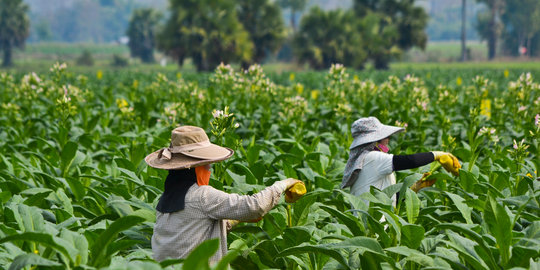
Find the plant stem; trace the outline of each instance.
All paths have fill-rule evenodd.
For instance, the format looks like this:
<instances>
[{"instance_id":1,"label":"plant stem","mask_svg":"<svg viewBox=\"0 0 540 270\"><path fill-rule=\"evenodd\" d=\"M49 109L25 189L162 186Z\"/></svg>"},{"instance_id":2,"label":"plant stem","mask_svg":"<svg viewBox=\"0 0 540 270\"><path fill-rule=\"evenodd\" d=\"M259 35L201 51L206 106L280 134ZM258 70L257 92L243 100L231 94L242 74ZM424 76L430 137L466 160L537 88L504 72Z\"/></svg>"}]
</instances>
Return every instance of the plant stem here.
<instances>
[{"instance_id":1,"label":"plant stem","mask_svg":"<svg viewBox=\"0 0 540 270\"><path fill-rule=\"evenodd\" d=\"M292 227L292 222L291 209L291 205L289 204L287 204L287 217L288 227Z\"/></svg>"}]
</instances>

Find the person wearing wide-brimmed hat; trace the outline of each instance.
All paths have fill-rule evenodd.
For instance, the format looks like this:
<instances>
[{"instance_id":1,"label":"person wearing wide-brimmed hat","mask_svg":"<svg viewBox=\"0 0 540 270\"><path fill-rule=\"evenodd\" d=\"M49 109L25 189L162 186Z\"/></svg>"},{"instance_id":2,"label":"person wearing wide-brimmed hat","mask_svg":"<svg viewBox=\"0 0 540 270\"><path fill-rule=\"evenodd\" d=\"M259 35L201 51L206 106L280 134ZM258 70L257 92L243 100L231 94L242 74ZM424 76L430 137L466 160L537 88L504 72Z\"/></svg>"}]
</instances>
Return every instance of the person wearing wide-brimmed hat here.
<instances>
[{"instance_id":1,"label":"person wearing wide-brimmed hat","mask_svg":"<svg viewBox=\"0 0 540 270\"><path fill-rule=\"evenodd\" d=\"M350 187L352 195L359 195L370 191L370 187L373 186L381 190L396 183L395 175L394 171L416 168L426 165L434 161L438 161L450 159L452 164L451 166L444 165L443 167L452 173L457 174L460 167L461 167L456 157L449 153L438 151L419 153L408 155L394 155L387 153L389 151L388 144L390 136L404 130L405 128L386 125L382 124L376 117L367 117L356 120L351 127L351 132L353 137L353 141L350 148L349 158L344 173L342 181L341 188ZM421 180L411 187L415 191L426 185L432 185L435 180L427 180L425 184ZM396 201L395 195L392 198L395 205Z\"/></svg>"},{"instance_id":2,"label":"person wearing wide-brimmed hat","mask_svg":"<svg viewBox=\"0 0 540 270\"><path fill-rule=\"evenodd\" d=\"M229 220L249 221L259 219L278 203L281 195L285 190L300 181L290 178L276 182L272 185L253 195L227 194L208 185L210 176L209 164L225 160L232 156L235 151L211 143L203 129L195 126L182 126L173 130L169 147L163 148L148 155L145 160L148 165L155 168L169 170L165 183L164 192L157 205L157 213L153 236L151 241L154 259L160 261L170 258L184 258L201 243L206 240L216 238L220 239L220 247L215 255L211 258L213 262L217 261L227 253L227 230L231 224Z\"/></svg>"}]
</instances>

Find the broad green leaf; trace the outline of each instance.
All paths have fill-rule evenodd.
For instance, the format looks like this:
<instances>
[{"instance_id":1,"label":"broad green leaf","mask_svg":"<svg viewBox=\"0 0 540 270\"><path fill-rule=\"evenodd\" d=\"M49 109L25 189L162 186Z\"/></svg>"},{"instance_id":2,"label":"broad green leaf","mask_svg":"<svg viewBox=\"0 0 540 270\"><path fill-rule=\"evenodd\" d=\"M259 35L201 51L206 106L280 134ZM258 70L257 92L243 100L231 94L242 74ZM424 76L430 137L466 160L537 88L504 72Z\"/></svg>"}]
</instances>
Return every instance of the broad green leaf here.
<instances>
[{"instance_id":1,"label":"broad green leaf","mask_svg":"<svg viewBox=\"0 0 540 270\"><path fill-rule=\"evenodd\" d=\"M35 254L29 253L30 254L17 255L19 256L15 257L13 261L9 267L9 270L17 270L25 268L27 266L63 266L60 263L47 259Z\"/></svg>"},{"instance_id":2,"label":"broad green leaf","mask_svg":"<svg viewBox=\"0 0 540 270\"><path fill-rule=\"evenodd\" d=\"M478 183L477 179L472 173L465 170L465 168L464 167L461 171L460 169L459 180L459 184L464 190L468 192L472 192L474 188L474 185Z\"/></svg>"},{"instance_id":3,"label":"broad green leaf","mask_svg":"<svg viewBox=\"0 0 540 270\"><path fill-rule=\"evenodd\" d=\"M311 233L306 229L302 227L292 227L290 228L286 228L283 233L283 239L288 246L294 246L299 245L305 242L309 242L311 238Z\"/></svg>"},{"instance_id":4,"label":"broad green leaf","mask_svg":"<svg viewBox=\"0 0 540 270\"><path fill-rule=\"evenodd\" d=\"M292 211L293 225L296 226L300 226L304 225L309 221L308 219L311 207L317 199L318 192L310 192L305 195L293 204L292 207L293 213Z\"/></svg>"},{"instance_id":5,"label":"broad green leaf","mask_svg":"<svg viewBox=\"0 0 540 270\"><path fill-rule=\"evenodd\" d=\"M472 224L471 215L472 210L469 206L464 203L464 199L458 195L449 192L445 192L447 196L451 199L454 204L458 209L467 223L468 224Z\"/></svg>"},{"instance_id":6,"label":"broad green leaf","mask_svg":"<svg viewBox=\"0 0 540 270\"><path fill-rule=\"evenodd\" d=\"M16 220L19 226L19 230L26 232L44 232L44 220L38 207L30 207L23 204L19 204L17 205L11 204L11 208L13 212L15 220Z\"/></svg>"},{"instance_id":7,"label":"broad green leaf","mask_svg":"<svg viewBox=\"0 0 540 270\"><path fill-rule=\"evenodd\" d=\"M381 221L377 220L373 217L366 211L362 210L359 210L354 212L363 213L362 217L366 219L370 230L371 230L378 235L378 240L384 247L391 246L392 244L392 240L388 233L386 232L384 227Z\"/></svg>"},{"instance_id":8,"label":"broad green leaf","mask_svg":"<svg viewBox=\"0 0 540 270\"><path fill-rule=\"evenodd\" d=\"M314 182L315 180L315 174L311 168L299 168L298 170L305 178L306 179L310 181L310 182Z\"/></svg>"},{"instance_id":9,"label":"broad green leaf","mask_svg":"<svg viewBox=\"0 0 540 270\"><path fill-rule=\"evenodd\" d=\"M461 238L455 238L463 242L470 241L468 248L478 245L480 254L476 255L482 259L491 268L497 267L497 264L493 254L489 246L481 235L472 229L480 229L480 226L476 224L471 225L465 224L455 223L443 223L436 225L436 229L449 229L453 231L461 233L468 237L469 239L463 238L466 240L461 240ZM450 231L446 231L447 234L451 233ZM477 253L475 248L474 254L478 254ZM474 245L470 244L471 243L474 243ZM472 239L473 241L469 240Z\"/></svg>"},{"instance_id":10,"label":"broad green leaf","mask_svg":"<svg viewBox=\"0 0 540 270\"><path fill-rule=\"evenodd\" d=\"M427 267L434 266L434 259L414 249L409 248L404 246L396 246L398 247L393 247L387 248L384 250L394 253L399 254L405 256L405 260L417 263L418 264Z\"/></svg>"},{"instance_id":11,"label":"broad green leaf","mask_svg":"<svg viewBox=\"0 0 540 270\"><path fill-rule=\"evenodd\" d=\"M498 203L490 194L486 203L484 214L485 218L484 219L488 226L490 231L493 235L497 241L498 248L501 254L502 265L506 265L506 264L510 258L510 247L513 241L512 236L512 231L513 225L510 217L509 217L505 208L502 204Z\"/></svg>"},{"instance_id":12,"label":"broad green leaf","mask_svg":"<svg viewBox=\"0 0 540 270\"><path fill-rule=\"evenodd\" d=\"M447 244L460 254L468 264L470 266L474 269L486 269L486 270L490 269L486 264L482 258L476 252L474 247L477 246L476 242L472 241L457 234L452 232L447 232L448 238L449 236L450 241L446 241Z\"/></svg>"},{"instance_id":13,"label":"broad green leaf","mask_svg":"<svg viewBox=\"0 0 540 270\"><path fill-rule=\"evenodd\" d=\"M104 263L109 259L111 254L106 253L108 245L115 239L117 234L130 228L146 220L142 217L134 216L125 216L116 220L108 226L106 230L102 232L90 248L90 252L91 256L90 265L95 266L100 266Z\"/></svg>"},{"instance_id":14,"label":"broad green leaf","mask_svg":"<svg viewBox=\"0 0 540 270\"><path fill-rule=\"evenodd\" d=\"M423 227L418 225L412 224L406 224L401 226L401 244L406 246L412 249L418 249L423 239L424 239L425 231Z\"/></svg>"},{"instance_id":15,"label":"broad green leaf","mask_svg":"<svg viewBox=\"0 0 540 270\"><path fill-rule=\"evenodd\" d=\"M352 234L352 236L359 236L364 235L365 228L363 227L362 223L359 222L357 218L351 215L349 215L345 214L338 210L331 207L325 206L323 204L320 208L326 211L343 223L348 227Z\"/></svg>"},{"instance_id":16,"label":"broad green leaf","mask_svg":"<svg viewBox=\"0 0 540 270\"><path fill-rule=\"evenodd\" d=\"M86 190L84 186L81 182L81 179L72 177L68 177L65 179L68 184L69 184L69 187L74 196L76 200L76 201L80 201L85 195L86 194Z\"/></svg>"},{"instance_id":17,"label":"broad green leaf","mask_svg":"<svg viewBox=\"0 0 540 270\"><path fill-rule=\"evenodd\" d=\"M321 246L305 244L306 245L301 245L293 247L288 248L280 252L276 257L281 257L306 253L320 253L331 257L337 261L343 266L347 269L350 269L347 262L346 258L339 251L334 249L330 246L326 246L322 245Z\"/></svg>"},{"instance_id":18,"label":"broad green leaf","mask_svg":"<svg viewBox=\"0 0 540 270\"><path fill-rule=\"evenodd\" d=\"M233 166L233 167L238 169L241 173L242 176L242 174L246 177L245 180L247 184L257 184L257 180L253 173L252 173L250 169L243 165L238 163L234 163Z\"/></svg>"},{"instance_id":19,"label":"broad green leaf","mask_svg":"<svg viewBox=\"0 0 540 270\"><path fill-rule=\"evenodd\" d=\"M20 234L15 235L11 235L0 239L0 244L5 242L22 241L26 241L43 245L44 246L49 247L59 252L67 258L71 262L73 262L73 258L70 257L69 253L66 248L59 244L55 240L52 235L45 233L29 232L25 232Z\"/></svg>"},{"instance_id":20,"label":"broad green leaf","mask_svg":"<svg viewBox=\"0 0 540 270\"><path fill-rule=\"evenodd\" d=\"M72 141L68 141L64 146L61 152L61 167L63 174L64 178L65 177L71 165L76 154L78 148L78 144Z\"/></svg>"},{"instance_id":21,"label":"broad green leaf","mask_svg":"<svg viewBox=\"0 0 540 270\"><path fill-rule=\"evenodd\" d=\"M63 229L61 232L60 237L64 240L70 243L73 248L79 252L71 254L75 261L75 265L86 265L88 261L88 249L89 245L87 239L82 235L78 233Z\"/></svg>"},{"instance_id":22,"label":"broad green leaf","mask_svg":"<svg viewBox=\"0 0 540 270\"><path fill-rule=\"evenodd\" d=\"M415 192L409 189L407 189L405 195L405 199L407 218L409 223L414 224L419 215L421 203L418 197Z\"/></svg>"}]
</instances>

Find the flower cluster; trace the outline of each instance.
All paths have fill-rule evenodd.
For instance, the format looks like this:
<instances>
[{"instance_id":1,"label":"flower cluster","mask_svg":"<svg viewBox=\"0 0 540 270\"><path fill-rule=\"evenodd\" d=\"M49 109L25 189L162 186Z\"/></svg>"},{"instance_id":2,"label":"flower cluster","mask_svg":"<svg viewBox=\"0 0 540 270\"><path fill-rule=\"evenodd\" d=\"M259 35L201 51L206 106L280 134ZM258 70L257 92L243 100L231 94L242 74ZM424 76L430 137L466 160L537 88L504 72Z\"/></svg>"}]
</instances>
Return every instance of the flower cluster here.
<instances>
[{"instance_id":1,"label":"flower cluster","mask_svg":"<svg viewBox=\"0 0 540 270\"><path fill-rule=\"evenodd\" d=\"M229 107L227 106L222 110L213 110L212 114L213 118L212 122L210 123L212 128L211 133L215 136L218 143L222 144L222 139L228 131L234 130L240 127L239 123L235 123L235 118L233 113L229 113Z\"/></svg>"},{"instance_id":2,"label":"flower cluster","mask_svg":"<svg viewBox=\"0 0 540 270\"><path fill-rule=\"evenodd\" d=\"M336 114L336 115L347 118L349 117L352 111L352 109L350 105L345 103L339 103L335 109L334 110Z\"/></svg>"},{"instance_id":3,"label":"flower cluster","mask_svg":"<svg viewBox=\"0 0 540 270\"><path fill-rule=\"evenodd\" d=\"M125 117L126 118L131 119L134 115L134 108L128 105L130 104L123 98L119 98L121 99L116 99L116 102L117 106L121 113L121 115Z\"/></svg>"},{"instance_id":4,"label":"flower cluster","mask_svg":"<svg viewBox=\"0 0 540 270\"><path fill-rule=\"evenodd\" d=\"M176 102L177 103L172 103L164 108L164 114L166 118L165 120L167 125L172 126L176 124L180 124L180 121L187 118L187 112L186 107L184 103Z\"/></svg>"},{"instance_id":5,"label":"flower cluster","mask_svg":"<svg viewBox=\"0 0 540 270\"><path fill-rule=\"evenodd\" d=\"M396 126L406 128L408 127L408 123L399 121L400 120L396 120L395 123Z\"/></svg>"},{"instance_id":6,"label":"flower cluster","mask_svg":"<svg viewBox=\"0 0 540 270\"><path fill-rule=\"evenodd\" d=\"M308 111L308 104L307 100L300 96L295 96L293 97L286 97L282 105L283 111L279 113L281 117L285 118L289 120L296 119L301 120L303 115Z\"/></svg>"},{"instance_id":7,"label":"flower cluster","mask_svg":"<svg viewBox=\"0 0 540 270\"><path fill-rule=\"evenodd\" d=\"M491 141L495 143L498 143L500 140L498 136L498 135L494 134L496 133L496 129L494 128L486 127L482 127L479 131L477 135L480 137L481 136L485 136Z\"/></svg>"}]
</instances>

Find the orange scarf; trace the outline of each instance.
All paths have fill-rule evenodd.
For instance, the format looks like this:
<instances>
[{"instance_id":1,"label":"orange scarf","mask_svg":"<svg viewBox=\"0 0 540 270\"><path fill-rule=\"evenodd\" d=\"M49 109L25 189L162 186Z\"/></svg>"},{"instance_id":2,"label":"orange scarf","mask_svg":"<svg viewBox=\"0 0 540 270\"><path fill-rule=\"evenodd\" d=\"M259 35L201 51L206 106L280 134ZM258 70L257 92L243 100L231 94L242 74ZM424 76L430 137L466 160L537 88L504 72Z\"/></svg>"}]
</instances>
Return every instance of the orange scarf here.
<instances>
[{"instance_id":1,"label":"orange scarf","mask_svg":"<svg viewBox=\"0 0 540 270\"><path fill-rule=\"evenodd\" d=\"M197 184L200 186L204 185L208 185L211 173L211 171L205 168L207 167L203 165L204 166L199 166L195 168L196 175L197 179Z\"/></svg>"}]
</instances>

